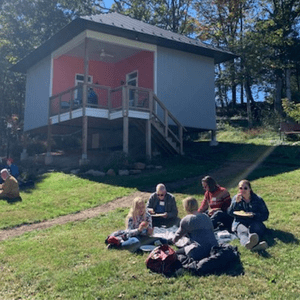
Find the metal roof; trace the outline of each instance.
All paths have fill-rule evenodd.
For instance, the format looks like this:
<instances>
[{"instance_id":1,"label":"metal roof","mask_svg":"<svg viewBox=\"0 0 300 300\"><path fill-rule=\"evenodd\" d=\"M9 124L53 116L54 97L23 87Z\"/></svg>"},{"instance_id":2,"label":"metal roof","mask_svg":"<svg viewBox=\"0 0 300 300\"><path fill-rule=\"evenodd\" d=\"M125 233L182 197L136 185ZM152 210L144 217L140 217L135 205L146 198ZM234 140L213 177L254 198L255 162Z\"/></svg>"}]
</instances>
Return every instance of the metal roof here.
<instances>
[{"instance_id":1,"label":"metal roof","mask_svg":"<svg viewBox=\"0 0 300 300\"><path fill-rule=\"evenodd\" d=\"M220 63L238 57L232 53L215 47L195 39L189 38L183 35L172 32L143 22L118 13L112 13L102 14L91 16L80 17L72 21L39 47L25 57L12 67L11 70L17 72L24 72L39 61L49 55L54 51L85 30L91 30L140 41L145 43L154 44L159 46L210 57L213 58L215 63Z\"/></svg>"}]
</instances>

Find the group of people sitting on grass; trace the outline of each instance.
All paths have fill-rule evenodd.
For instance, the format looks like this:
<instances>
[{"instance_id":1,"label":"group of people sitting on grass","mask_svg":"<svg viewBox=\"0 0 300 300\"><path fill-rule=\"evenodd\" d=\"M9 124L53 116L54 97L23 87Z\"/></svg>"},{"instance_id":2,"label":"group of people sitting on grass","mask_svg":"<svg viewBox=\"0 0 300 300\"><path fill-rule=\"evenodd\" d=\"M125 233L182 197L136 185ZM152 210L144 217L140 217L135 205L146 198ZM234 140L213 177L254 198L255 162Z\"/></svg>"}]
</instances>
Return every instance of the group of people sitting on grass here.
<instances>
[{"instance_id":1,"label":"group of people sitting on grass","mask_svg":"<svg viewBox=\"0 0 300 300\"><path fill-rule=\"evenodd\" d=\"M238 193L231 199L229 192L223 187L219 186L212 177L207 176L202 179L202 185L205 191L204 198L199 207L198 202L195 198L189 197L183 200L183 206L187 214L182 220L178 219L178 211L174 196L167 192L165 185L159 183L156 188L156 192L151 195L146 205L143 199L139 197L135 198L129 213L126 219L126 240L122 241L117 247L127 249L133 252L137 251L142 244L150 244L158 239L152 236L154 226L158 227L163 226L169 227L175 225L179 227L172 241L161 240L162 243L175 243L183 237L188 237L190 242L186 245L178 250L177 253L182 253L196 260L199 260L209 255L210 249L214 246L219 245L214 233L217 230L227 230L236 234L239 239L242 246L254 251L261 250L265 250L268 246L266 242L261 240L266 228L263 222L267 220L269 215L268 209L263 199L254 193L248 180L243 180L238 183ZM112 249L112 244L107 246Z\"/></svg>"}]
</instances>

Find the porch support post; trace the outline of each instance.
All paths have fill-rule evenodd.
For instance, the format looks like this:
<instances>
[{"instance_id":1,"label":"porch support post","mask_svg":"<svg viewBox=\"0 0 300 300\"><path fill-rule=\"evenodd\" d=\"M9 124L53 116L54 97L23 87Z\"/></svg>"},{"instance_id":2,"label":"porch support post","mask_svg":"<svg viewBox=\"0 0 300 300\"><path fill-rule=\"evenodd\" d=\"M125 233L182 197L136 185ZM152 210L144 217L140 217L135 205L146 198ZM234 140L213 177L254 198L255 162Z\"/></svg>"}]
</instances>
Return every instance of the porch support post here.
<instances>
[{"instance_id":1,"label":"porch support post","mask_svg":"<svg viewBox=\"0 0 300 300\"><path fill-rule=\"evenodd\" d=\"M47 144L47 152L45 158L45 165L48 165L52 163L53 161L53 157L51 155L51 142L52 138L51 127L52 121L50 117L51 115L51 98L49 98L48 115L48 121Z\"/></svg>"},{"instance_id":2,"label":"porch support post","mask_svg":"<svg viewBox=\"0 0 300 300\"><path fill-rule=\"evenodd\" d=\"M28 158L27 147L27 134L25 133L23 133L23 150L20 156L20 160L22 161L27 159Z\"/></svg>"},{"instance_id":3,"label":"porch support post","mask_svg":"<svg viewBox=\"0 0 300 300\"><path fill-rule=\"evenodd\" d=\"M127 100L128 94L128 88L124 86L123 85L122 92L122 98L123 116L123 152L126 154L128 154L129 150L129 126L128 107L128 98Z\"/></svg>"},{"instance_id":4,"label":"porch support post","mask_svg":"<svg viewBox=\"0 0 300 300\"><path fill-rule=\"evenodd\" d=\"M129 150L128 143L129 145L129 120L128 116L124 116L123 119L123 152L126 154L128 154Z\"/></svg>"},{"instance_id":5,"label":"porch support post","mask_svg":"<svg viewBox=\"0 0 300 300\"><path fill-rule=\"evenodd\" d=\"M82 111L83 115L82 120L83 120L82 127L82 157L79 163L82 165L88 163L87 156L87 150L88 130L88 118L86 114L87 94L88 75L89 71L88 47L88 38L85 38L84 53L84 81L83 86Z\"/></svg>"},{"instance_id":6,"label":"porch support post","mask_svg":"<svg viewBox=\"0 0 300 300\"><path fill-rule=\"evenodd\" d=\"M182 155L184 154L183 149L183 128L180 124L179 128L179 132L180 146L180 154Z\"/></svg>"},{"instance_id":7,"label":"porch support post","mask_svg":"<svg viewBox=\"0 0 300 300\"><path fill-rule=\"evenodd\" d=\"M52 138L51 125L51 119L49 115L48 120L48 125L47 142L47 152L45 158L45 165L48 165L52 163L53 161L53 157L51 155L51 142Z\"/></svg>"},{"instance_id":8,"label":"porch support post","mask_svg":"<svg viewBox=\"0 0 300 300\"><path fill-rule=\"evenodd\" d=\"M152 135L151 128L152 117L153 109L153 93L154 92L150 91L148 97L149 95L149 119L146 120L146 155L149 160L153 159L152 158L152 148L151 139Z\"/></svg>"},{"instance_id":9,"label":"porch support post","mask_svg":"<svg viewBox=\"0 0 300 300\"><path fill-rule=\"evenodd\" d=\"M149 160L151 160L151 120L147 119L146 122L146 155Z\"/></svg>"},{"instance_id":10,"label":"porch support post","mask_svg":"<svg viewBox=\"0 0 300 300\"><path fill-rule=\"evenodd\" d=\"M218 144L218 142L216 138L216 132L215 130L211 130L211 137L210 146L217 146Z\"/></svg>"}]
</instances>

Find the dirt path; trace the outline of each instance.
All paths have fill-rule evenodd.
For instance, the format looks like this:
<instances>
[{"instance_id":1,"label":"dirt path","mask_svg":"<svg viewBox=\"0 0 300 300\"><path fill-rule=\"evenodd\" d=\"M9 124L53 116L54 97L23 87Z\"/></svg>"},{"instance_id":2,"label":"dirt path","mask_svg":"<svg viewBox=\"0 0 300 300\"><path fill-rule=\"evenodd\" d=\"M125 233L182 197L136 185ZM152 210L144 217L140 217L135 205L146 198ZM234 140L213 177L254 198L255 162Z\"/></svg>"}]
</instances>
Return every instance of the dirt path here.
<instances>
[{"instance_id":1,"label":"dirt path","mask_svg":"<svg viewBox=\"0 0 300 300\"><path fill-rule=\"evenodd\" d=\"M128 196L116 199L110 202L100 206L82 211L78 213L59 217L58 218L38 223L26 225L22 225L14 228L0 231L0 241L5 240L12 237L18 236L31 231L36 230L40 230L48 228L55 225L61 225L69 222L78 221L89 219L108 212L120 207L130 207L132 202L135 197L139 196L146 200L150 197L150 193L144 192L136 192ZM235 174L244 174L244 171L250 168L253 163L245 162L226 162L217 170L208 174L213 177L217 180L217 181L227 177L232 177L233 169ZM167 184L167 189L171 191L175 190L177 188L187 186L193 184L205 176L205 175L195 177L182 180ZM231 182L229 188L237 185L238 179ZM237 177L241 179L241 175ZM243 178L247 176L242 176Z\"/></svg>"}]
</instances>

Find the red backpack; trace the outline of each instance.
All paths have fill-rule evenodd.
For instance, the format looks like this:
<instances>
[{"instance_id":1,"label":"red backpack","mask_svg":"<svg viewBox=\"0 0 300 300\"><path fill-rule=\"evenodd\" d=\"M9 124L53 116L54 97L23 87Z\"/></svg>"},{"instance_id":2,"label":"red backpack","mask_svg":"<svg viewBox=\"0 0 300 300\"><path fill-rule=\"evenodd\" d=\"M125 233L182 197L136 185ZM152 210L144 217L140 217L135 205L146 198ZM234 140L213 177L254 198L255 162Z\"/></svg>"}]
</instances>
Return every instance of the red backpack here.
<instances>
[{"instance_id":1,"label":"red backpack","mask_svg":"<svg viewBox=\"0 0 300 300\"><path fill-rule=\"evenodd\" d=\"M174 264L177 260L177 256L175 252L169 245L165 244L155 248L149 255L145 262L148 269L149 269L154 272L159 273L166 275L170 275L174 270Z\"/></svg>"}]
</instances>

